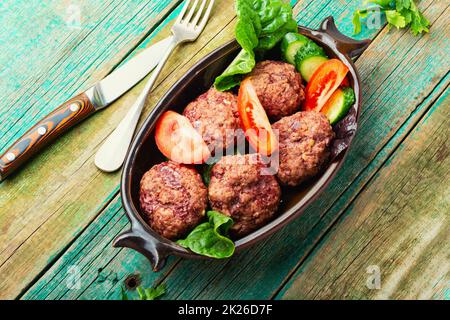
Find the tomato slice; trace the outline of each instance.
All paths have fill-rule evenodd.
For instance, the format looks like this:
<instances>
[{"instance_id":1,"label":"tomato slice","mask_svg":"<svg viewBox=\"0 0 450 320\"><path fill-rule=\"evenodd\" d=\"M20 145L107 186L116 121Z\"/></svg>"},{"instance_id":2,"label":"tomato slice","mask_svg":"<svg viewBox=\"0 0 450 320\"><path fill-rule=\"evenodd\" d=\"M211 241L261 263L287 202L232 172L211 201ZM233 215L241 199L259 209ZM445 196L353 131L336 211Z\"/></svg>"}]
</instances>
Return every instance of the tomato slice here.
<instances>
[{"instance_id":1,"label":"tomato slice","mask_svg":"<svg viewBox=\"0 0 450 320\"><path fill-rule=\"evenodd\" d=\"M342 87L350 87L350 81L348 77L346 76L340 85Z\"/></svg>"},{"instance_id":2,"label":"tomato slice","mask_svg":"<svg viewBox=\"0 0 450 320\"><path fill-rule=\"evenodd\" d=\"M238 109L242 125L247 139L252 147L259 153L263 155L269 156L278 149L278 141L273 131L266 113L258 98L250 77L241 82L238 98Z\"/></svg>"},{"instance_id":3,"label":"tomato slice","mask_svg":"<svg viewBox=\"0 0 450 320\"><path fill-rule=\"evenodd\" d=\"M308 83L306 89L306 100L304 106L304 110L309 111L320 111L333 93L344 80L349 70L347 66L337 59L332 59L323 63L315 72Z\"/></svg>"},{"instance_id":4,"label":"tomato slice","mask_svg":"<svg viewBox=\"0 0 450 320\"><path fill-rule=\"evenodd\" d=\"M184 164L197 164L204 163L210 156L210 152L206 144L199 133L194 128L187 118L173 111L167 111L161 116L156 125L155 134L155 140L158 147L162 154L173 161Z\"/></svg>"}]
</instances>

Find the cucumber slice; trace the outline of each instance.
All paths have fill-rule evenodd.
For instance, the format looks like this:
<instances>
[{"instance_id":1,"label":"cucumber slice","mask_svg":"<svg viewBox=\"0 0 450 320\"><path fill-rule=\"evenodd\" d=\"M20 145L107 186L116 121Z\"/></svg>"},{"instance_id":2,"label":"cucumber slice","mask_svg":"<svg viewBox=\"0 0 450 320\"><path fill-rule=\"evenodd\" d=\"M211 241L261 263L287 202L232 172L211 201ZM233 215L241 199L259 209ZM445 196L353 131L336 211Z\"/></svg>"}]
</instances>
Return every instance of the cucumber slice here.
<instances>
[{"instance_id":1,"label":"cucumber slice","mask_svg":"<svg viewBox=\"0 0 450 320\"><path fill-rule=\"evenodd\" d=\"M282 42L281 43L281 47L282 55L284 60L291 64L295 64L295 56L301 47L311 40L307 38L307 37L297 33L287 33L283 38Z\"/></svg>"},{"instance_id":2,"label":"cucumber slice","mask_svg":"<svg viewBox=\"0 0 450 320\"><path fill-rule=\"evenodd\" d=\"M299 70L303 79L307 82L309 82L311 78L314 73L320 66L321 65L329 59L327 57L319 56L313 56L305 59L300 62L299 66Z\"/></svg>"},{"instance_id":3,"label":"cucumber slice","mask_svg":"<svg viewBox=\"0 0 450 320\"><path fill-rule=\"evenodd\" d=\"M339 121L344 118L347 113L351 107L355 102L355 95L353 89L349 87L344 88L338 88L332 95L321 110L320 112L326 115L332 125L336 124Z\"/></svg>"},{"instance_id":4,"label":"cucumber slice","mask_svg":"<svg viewBox=\"0 0 450 320\"><path fill-rule=\"evenodd\" d=\"M295 56L295 63L297 67L298 71L299 70L300 64L304 59L314 56L318 56L327 57L325 53L323 48L319 46L314 42L312 40L308 39L309 41L304 44L304 45L300 47Z\"/></svg>"}]
</instances>

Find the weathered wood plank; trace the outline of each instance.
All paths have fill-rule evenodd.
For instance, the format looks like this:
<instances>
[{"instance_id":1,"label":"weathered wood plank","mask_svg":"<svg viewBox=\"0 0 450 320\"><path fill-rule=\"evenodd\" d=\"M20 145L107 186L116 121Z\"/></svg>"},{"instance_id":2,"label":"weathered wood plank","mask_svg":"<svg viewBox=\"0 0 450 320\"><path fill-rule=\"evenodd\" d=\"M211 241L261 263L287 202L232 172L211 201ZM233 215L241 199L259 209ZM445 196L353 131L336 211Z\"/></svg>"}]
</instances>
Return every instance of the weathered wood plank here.
<instances>
[{"instance_id":1,"label":"weathered wood plank","mask_svg":"<svg viewBox=\"0 0 450 320\"><path fill-rule=\"evenodd\" d=\"M221 36L217 38L217 33L226 25L233 20L235 16L233 7L226 4L228 3L219 1L216 5L217 12L221 12L221 15L213 15L204 32L199 40L197 40L197 45L187 45L183 51L178 51L174 54L173 61L169 61L169 63L174 66L170 72L168 79L166 79L167 83L163 83L163 88L157 87L153 94L156 95L149 104L155 103L163 93L167 90L168 86L178 80L180 74L184 73L194 63L208 52L214 49L219 45L233 38L231 31L226 34L220 34ZM167 35L169 31L168 29L164 29L157 37L162 37ZM177 16L180 10L176 10L168 19L169 20ZM141 262L146 264L148 266L147 262L141 259ZM109 242L110 244L113 238L109 238ZM168 75L163 75L162 78L163 78ZM136 92L140 92L138 88ZM123 215L123 211L121 211L121 215ZM214 40L211 42L211 37ZM199 53L199 47L201 48Z\"/></svg>"},{"instance_id":2,"label":"weathered wood plank","mask_svg":"<svg viewBox=\"0 0 450 320\"><path fill-rule=\"evenodd\" d=\"M358 192L370 177L374 170L363 171L377 155L386 158L403 138L405 133L399 131L414 125L415 121L429 107L429 100L424 98L432 92L430 97L440 93L442 88L434 92L433 88L447 71L438 64L442 57L436 59L438 68L434 69L434 64L428 68L422 60L412 65L421 76L417 81L415 87L408 88L407 92L418 92L416 97L404 91L404 96L398 101L399 105L405 106L402 113L385 112L391 109L390 99L396 90L402 88L399 82L392 88L394 92L384 90L379 100L370 95L383 83L388 83L407 74L401 67L391 77L387 71L398 64L401 59L392 54L391 59L383 59L378 68L383 68L382 77L372 82L372 68L377 65L391 43L400 42L399 50L407 52L413 48L418 39L403 33L388 34L385 30L368 52L358 62L368 94L364 98L366 108L363 119L370 109L376 107L376 116L384 120L365 125L360 131L358 144L365 156L355 155L356 143L345 168L323 197L306 212L304 216L267 241L233 258L230 263L216 262L181 261L166 281L169 285L169 293L167 298L188 298L197 297L260 298L269 297L296 264L310 249L339 214L339 212L327 211L346 188L353 194ZM50 297L77 298L117 298L120 282L106 281L89 286L89 281L82 280L84 287L82 292L67 292L67 288L55 288L50 279L56 275L63 278L69 264L89 265L86 272L89 280L95 278L95 271L102 267L102 272L119 274L119 280L123 280L127 275L121 271L140 272L144 285L151 285L163 280L167 273L156 275L151 272L148 265L139 255L127 250L121 250L114 259L110 261L88 259L82 263L75 257L63 266L59 265L52 268L38 284L27 294L24 298L45 298L49 295L45 288L49 286L60 293L51 293ZM317 23L327 12L322 8L331 8L337 12L346 12L348 20L353 7L326 6L314 6L320 16L310 18ZM426 38L426 44L434 55L443 40L438 37L433 39ZM438 21L438 11L441 7L432 12L436 27L443 28L442 20ZM362 173L366 177L352 186L351 182ZM308 238L314 225L321 227ZM185 283L196 283L192 288L182 285ZM93 235L84 233L81 238L88 238ZM79 246L75 243L68 253ZM421 70L431 71L421 75ZM165 272L174 265L170 263ZM400 125L407 119L405 126ZM109 242L114 237L108 236ZM250 273L254 278L247 277Z\"/></svg>"},{"instance_id":3,"label":"weathered wood plank","mask_svg":"<svg viewBox=\"0 0 450 320\"><path fill-rule=\"evenodd\" d=\"M120 118L104 117L118 109L124 114L132 98L128 96L121 99L119 103L83 123L46 150L21 171L0 185L0 225L2 231L0 235L0 296L4 298L16 296L68 242L87 225L117 190L118 175L101 175L95 168L91 158L99 144L118 122ZM93 15L83 16L85 28L68 34L59 22L54 22L54 6L31 6L18 9L19 3L13 2L7 3L12 11L7 15L2 15L2 19L15 19L15 15L25 17L34 16L30 12L22 16L24 9L34 10L37 16L42 16L41 25L36 26L37 34L31 31L29 39L36 47L39 41L46 43L46 36L55 41L68 40L58 44L58 57L52 56L52 50L36 49L36 54L30 53L22 59L25 65L30 64L36 67L25 70L15 67L14 73L31 75L29 81L2 69L2 79L11 78L14 87L24 87L12 100L11 104L1 103L1 147L6 148L9 140L21 133L39 117L49 111L53 104L45 104L52 100L55 106L76 91L103 77L152 30L152 25L157 22L178 3L167 1L128 2L122 1L101 3L84 2L83 10ZM20 43L12 38L8 46L21 53ZM31 105L25 101L27 93L38 99ZM24 22L24 32L31 26ZM27 111L24 117L17 114ZM8 59L8 55L1 58Z\"/></svg>"},{"instance_id":4,"label":"weathered wood plank","mask_svg":"<svg viewBox=\"0 0 450 320\"><path fill-rule=\"evenodd\" d=\"M445 184L450 178L450 162L448 140L450 132L450 88L445 92L402 144L398 152L388 159L386 164L346 211L343 216L321 243L307 259L284 290L280 293L280 297L288 299L331 299L336 298L365 299L369 298L382 299L419 299L444 298L450 278L450 244L449 239L450 217L450 197L448 188ZM372 286L373 269L372 265L379 269L381 278L380 287Z\"/></svg>"}]
</instances>

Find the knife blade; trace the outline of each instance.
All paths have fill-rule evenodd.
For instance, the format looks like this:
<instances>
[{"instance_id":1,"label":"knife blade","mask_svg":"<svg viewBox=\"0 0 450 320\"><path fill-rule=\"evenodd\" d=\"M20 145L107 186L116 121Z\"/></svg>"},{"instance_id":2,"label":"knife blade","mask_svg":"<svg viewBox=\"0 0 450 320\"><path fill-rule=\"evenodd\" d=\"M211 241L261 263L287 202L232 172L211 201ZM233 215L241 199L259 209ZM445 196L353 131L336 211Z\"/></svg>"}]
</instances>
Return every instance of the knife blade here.
<instances>
[{"instance_id":1,"label":"knife blade","mask_svg":"<svg viewBox=\"0 0 450 320\"><path fill-rule=\"evenodd\" d=\"M134 57L124 63L103 79L87 90L68 100L61 105L52 112L37 123L7 149L0 157L0 181L3 180L44 147L70 128L97 111L108 106L118 98L134 86L156 67L171 41L171 38L166 38L145 49Z\"/></svg>"},{"instance_id":2,"label":"knife blade","mask_svg":"<svg viewBox=\"0 0 450 320\"><path fill-rule=\"evenodd\" d=\"M156 43L135 56L123 65L119 67L110 74L87 91L88 94L92 93L94 105L97 109L101 109L107 106L126 92L153 70L159 62L163 53L171 41L170 37Z\"/></svg>"}]
</instances>

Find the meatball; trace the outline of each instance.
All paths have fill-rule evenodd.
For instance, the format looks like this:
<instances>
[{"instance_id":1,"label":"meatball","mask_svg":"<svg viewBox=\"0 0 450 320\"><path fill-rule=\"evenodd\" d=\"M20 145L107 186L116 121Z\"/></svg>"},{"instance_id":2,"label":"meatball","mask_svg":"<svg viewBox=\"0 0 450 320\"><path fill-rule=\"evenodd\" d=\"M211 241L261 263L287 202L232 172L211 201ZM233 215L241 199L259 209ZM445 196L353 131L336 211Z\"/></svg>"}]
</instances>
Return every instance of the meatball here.
<instances>
[{"instance_id":1,"label":"meatball","mask_svg":"<svg viewBox=\"0 0 450 320\"><path fill-rule=\"evenodd\" d=\"M268 172L266 167L262 162L259 156L255 154L248 155L234 155L222 157L220 161L214 165L211 171L211 176L208 193L211 208L231 217L235 221L230 230L230 234L235 237L243 236L253 231L268 222L274 215L278 207L280 201L281 193L280 187L274 175Z\"/></svg>"},{"instance_id":2,"label":"meatball","mask_svg":"<svg viewBox=\"0 0 450 320\"><path fill-rule=\"evenodd\" d=\"M154 166L148 171L143 176L140 183L140 202L141 208L144 213L144 219L149 224L152 229L164 237L170 239L176 239L184 236L190 231L203 219L207 205L207 190L200 176L193 168L173 162L169 161Z\"/></svg>"},{"instance_id":3,"label":"meatball","mask_svg":"<svg viewBox=\"0 0 450 320\"><path fill-rule=\"evenodd\" d=\"M271 61L267 60L258 63L250 74L252 82L258 97L268 116L273 120L278 120L285 116L288 116L298 111L302 102L305 100L305 94L300 75L291 64L279 61Z\"/></svg>"},{"instance_id":4,"label":"meatball","mask_svg":"<svg viewBox=\"0 0 450 320\"><path fill-rule=\"evenodd\" d=\"M187 117L194 127L201 135L212 153L216 150L221 152L234 144L235 138L235 130L240 128L240 123L237 105L237 97L233 94L229 92L221 92L212 88L187 105L182 115Z\"/></svg>"},{"instance_id":5,"label":"meatball","mask_svg":"<svg viewBox=\"0 0 450 320\"><path fill-rule=\"evenodd\" d=\"M318 174L328 160L330 153L330 147L335 135L329 122L326 116L317 112L312 111L310 112L299 112L291 116L283 118L272 125L273 130L278 130L279 140L279 167L277 177L283 185L296 186Z\"/></svg>"}]
</instances>

